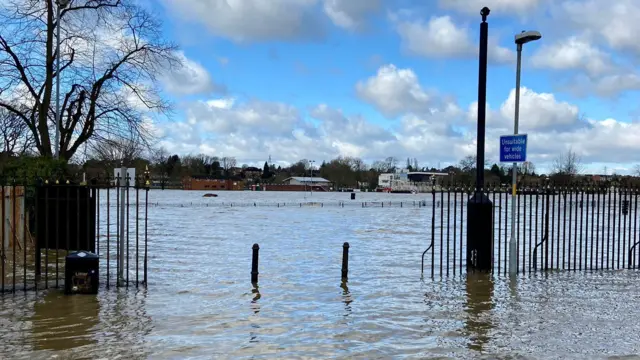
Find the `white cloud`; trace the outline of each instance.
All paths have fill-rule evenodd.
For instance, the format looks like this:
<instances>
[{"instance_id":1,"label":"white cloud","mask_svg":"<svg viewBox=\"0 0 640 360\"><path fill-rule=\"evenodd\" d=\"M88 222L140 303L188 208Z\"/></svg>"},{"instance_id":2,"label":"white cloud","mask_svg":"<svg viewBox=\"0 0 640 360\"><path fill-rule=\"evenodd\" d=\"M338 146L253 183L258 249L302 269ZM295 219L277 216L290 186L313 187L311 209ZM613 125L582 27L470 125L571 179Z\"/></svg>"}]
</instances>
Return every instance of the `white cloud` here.
<instances>
[{"instance_id":1,"label":"white cloud","mask_svg":"<svg viewBox=\"0 0 640 360\"><path fill-rule=\"evenodd\" d=\"M183 52L181 50L176 54L181 63L177 68L173 68L167 69L160 79L164 86L165 90L176 95L190 95L199 94L222 93L226 93L226 87L218 84L214 82L209 73L201 64L187 58Z\"/></svg>"},{"instance_id":2,"label":"white cloud","mask_svg":"<svg viewBox=\"0 0 640 360\"><path fill-rule=\"evenodd\" d=\"M439 5L443 8L457 10L457 11L469 14L478 14L483 7L489 7L493 14L501 15L509 15L513 13L517 13L523 15L539 7L545 0L439 0Z\"/></svg>"},{"instance_id":3,"label":"white cloud","mask_svg":"<svg viewBox=\"0 0 640 360\"><path fill-rule=\"evenodd\" d=\"M562 84L561 88L577 96L586 96L592 94L602 97L614 97L626 91L640 89L640 75L635 67L614 60L610 54L597 47L585 37L571 36L554 43L540 47L531 59L533 66L542 69L548 69L558 71L570 71L568 79Z\"/></svg>"},{"instance_id":4,"label":"white cloud","mask_svg":"<svg viewBox=\"0 0 640 360\"><path fill-rule=\"evenodd\" d=\"M432 58L478 58L478 46L477 41L472 41L469 30L456 25L450 16L431 17L427 23L420 20L402 20L400 15L394 14L392 18L396 23L396 28L402 40L402 46L410 53L421 56ZM512 63L515 59L515 55L512 50L499 46L495 39L490 39L488 51L489 61L500 63Z\"/></svg>"},{"instance_id":5,"label":"white cloud","mask_svg":"<svg viewBox=\"0 0 640 360\"><path fill-rule=\"evenodd\" d=\"M434 100L434 94L431 94L421 87L417 75L410 69L399 69L394 65L390 64L379 68L376 75L369 78L356 84L356 93L363 100L371 104L388 117L393 117L408 112L417 112L428 111L433 104Z\"/></svg>"},{"instance_id":6,"label":"white cloud","mask_svg":"<svg viewBox=\"0 0 640 360\"><path fill-rule=\"evenodd\" d=\"M380 9L381 4L381 0L324 0L324 12L333 22L337 26L351 30L357 30L363 28L366 16Z\"/></svg>"},{"instance_id":7,"label":"white cloud","mask_svg":"<svg viewBox=\"0 0 640 360\"><path fill-rule=\"evenodd\" d=\"M223 136L231 134L244 134L251 133L263 136L292 136L292 131L298 127L305 127L298 110L288 104L254 101L238 104L231 100L225 99L219 100L201 101L191 104L187 111L187 121L191 124L197 124L202 130Z\"/></svg>"},{"instance_id":8,"label":"white cloud","mask_svg":"<svg viewBox=\"0 0 640 360\"><path fill-rule=\"evenodd\" d=\"M165 145L170 151L179 153L200 152L221 156L235 156L240 163L262 164L270 154L277 161L289 163L305 158L328 160L339 155L358 156L369 162L391 156L399 158L417 157L422 165L436 166L457 163L462 157L475 153L476 133L476 103L469 106L468 122L459 122L462 112L456 103L447 103L429 111L408 111L388 128L384 128L357 114L347 114L326 104L317 105L308 110L308 115L315 119L316 126L304 120L306 113L288 104L254 101L240 103L228 98L189 103L187 110L187 121L167 125ZM578 106L557 99L552 93L539 93L527 88L521 88L521 115L520 131L529 133L529 156L540 171L546 171L557 154L571 148L581 156L586 165L611 162L613 158L618 163L631 163L637 160L637 154L640 150L640 123L627 123L611 119L581 119ZM512 131L513 121L514 90L511 90L497 110L488 109L487 144L487 160L497 163L498 137ZM389 89L386 95L396 99L402 98ZM399 94L406 94L406 88L395 88Z\"/></svg>"},{"instance_id":9,"label":"white cloud","mask_svg":"<svg viewBox=\"0 0 640 360\"><path fill-rule=\"evenodd\" d=\"M588 76L580 75L572 79L567 83L563 84L562 88L578 96L583 97L594 93L598 96L608 98L612 98L626 91L640 90L640 75L622 70L618 73L596 78L592 78Z\"/></svg>"},{"instance_id":10,"label":"white cloud","mask_svg":"<svg viewBox=\"0 0 640 360\"><path fill-rule=\"evenodd\" d=\"M279 40L292 40L317 38L323 34L321 22L314 10L317 0L163 0L172 13L189 22L197 22L203 25L215 35L225 37L237 42L245 42Z\"/></svg>"},{"instance_id":11,"label":"white cloud","mask_svg":"<svg viewBox=\"0 0 640 360\"><path fill-rule=\"evenodd\" d=\"M591 37L603 40L611 47L618 50L628 50L640 54L640 44L637 40L636 34L640 33L640 3L636 0L618 0L614 1L594 0L586 0L580 1L571 0L560 3L556 11L556 19L560 19L571 24Z\"/></svg>"},{"instance_id":12,"label":"white cloud","mask_svg":"<svg viewBox=\"0 0 640 360\"><path fill-rule=\"evenodd\" d=\"M520 94L520 125L521 132L532 130L538 131L551 130L571 130L581 125L579 119L579 108L566 102L557 101L554 95L550 93L537 93L530 89L522 87ZM502 105L500 109L500 114L507 119L513 119L515 111L515 89L512 89L507 99Z\"/></svg>"},{"instance_id":13,"label":"white cloud","mask_svg":"<svg viewBox=\"0 0 640 360\"><path fill-rule=\"evenodd\" d=\"M538 132L555 131L569 131L586 125L580 118L578 107L567 102L557 100L554 94L548 93L538 93L525 87L521 87L520 96L520 105L519 128L520 132L534 131ZM498 110L491 109L490 103L486 105L486 123L488 128L505 132L513 131L515 112L515 89L512 89L507 97ZM467 114L467 121L476 124L478 104L475 100L469 107Z\"/></svg>"},{"instance_id":14,"label":"white cloud","mask_svg":"<svg viewBox=\"0 0 640 360\"><path fill-rule=\"evenodd\" d=\"M586 71L590 76L598 76L613 70L613 66L609 55L594 46L588 42L580 39L575 36L567 38L551 44L545 44L535 53L531 59L533 65L539 68L543 68L557 70L570 70L577 69Z\"/></svg>"},{"instance_id":15,"label":"white cloud","mask_svg":"<svg viewBox=\"0 0 640 360\"><path fill-rule=\"evenodd\" d=\"M469 56L473 51L471 43L466 29L457 28L449 16L443 16L441 17L432 17L428 23L418 22L402 22L398 24L398 31L404 42L406 49L411 52L417 54L430 57L442 57Z\"/></svg>"}]
</instances>

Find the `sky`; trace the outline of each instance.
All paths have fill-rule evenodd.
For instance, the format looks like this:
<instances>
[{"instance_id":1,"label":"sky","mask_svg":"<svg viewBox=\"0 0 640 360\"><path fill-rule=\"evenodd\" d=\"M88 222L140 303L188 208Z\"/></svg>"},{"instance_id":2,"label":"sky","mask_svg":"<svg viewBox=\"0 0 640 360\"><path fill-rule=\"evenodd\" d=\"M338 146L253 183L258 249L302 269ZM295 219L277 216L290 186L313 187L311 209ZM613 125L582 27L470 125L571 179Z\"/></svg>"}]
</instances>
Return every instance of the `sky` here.
<instances>
[{"instance_id":1,"label":"sky","mask_svg":"<svg viewBox=\"0 0 640 360\"><path fill-rule=\"evenodd\" d=\"M640 33L640 1L634 0L363 0L148 0L149 6L162 17L165 36L179 45L183 66L161 77L164 93L176 107L171 117L154 123L162 145L170 153L237 157L238 164L261 165L271 156L272 162L283 165L307 158L319 163L340 155L359 157L370 163L393 155L404 163L407 157L418 159L420 166L442 168L476 152L480 8L489 6L489 62L487 78L487 117L486 158L491 164L499 161L499 136L513 133L516 61L515 34L525 30L539 30L543 39L523 46L519 132L528 134L528 158L540 172L549 171L554 159L563 152L573 151L580 156L584 173L631 173L640 160L639 43L634 35Z\"/></svg>"}]
</instances>

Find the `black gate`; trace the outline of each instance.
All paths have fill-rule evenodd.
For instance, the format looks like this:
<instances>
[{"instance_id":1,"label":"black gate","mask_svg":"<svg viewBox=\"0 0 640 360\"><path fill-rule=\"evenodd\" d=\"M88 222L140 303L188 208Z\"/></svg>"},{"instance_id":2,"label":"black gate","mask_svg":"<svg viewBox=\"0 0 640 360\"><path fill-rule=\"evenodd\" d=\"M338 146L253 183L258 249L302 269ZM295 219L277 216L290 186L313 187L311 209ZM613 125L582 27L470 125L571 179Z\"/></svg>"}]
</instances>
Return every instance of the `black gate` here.
<instances>
[{"instance_id":1,"label":"black gate","mask_svg":"<svg viewBox=\"0 0 640 360\"><path fill-rule=\"evenodd\" d=\"M65 256L74 251L87 251L100 255L100 283L106 287L117 286L138 286L147 284L147 222L149 189L148 172L143 178L127 179L128 186L119 187L120 179L95 179L87 183L71 183L67 181L53 181L38 179L20 182L13 180L0 184L0 214L2 221L0 227L0 293L64 287Z\"/></svg>"}]
</instances>

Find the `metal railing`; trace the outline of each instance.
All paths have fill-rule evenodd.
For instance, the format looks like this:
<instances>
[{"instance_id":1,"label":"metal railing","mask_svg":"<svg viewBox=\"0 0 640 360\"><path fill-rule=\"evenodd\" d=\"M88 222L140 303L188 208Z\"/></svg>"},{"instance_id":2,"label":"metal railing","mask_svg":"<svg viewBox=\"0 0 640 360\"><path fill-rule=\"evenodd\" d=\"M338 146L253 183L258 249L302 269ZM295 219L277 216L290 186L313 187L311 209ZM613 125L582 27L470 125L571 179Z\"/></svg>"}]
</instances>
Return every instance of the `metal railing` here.
<instances>
[{"instance_id":1,"label":"metal railing","mask_svg":"<svg viewBox=\"0 0 640 360\"><path fill-rule=\"evenodd\" d=\"M0 179L0 211L2 222L0 229L0 293L64 287L65 275L65 256L74 251L88 251L100 256L100 280L107 288L115 285L116 274L122 273L121 286L147 285L148 241L147 227L149 187L145 179L126 179L131 186L119 186L119 178L109 179L95 179L87 183L73 183L67 180L32 179L28 180ZM117 260L121 256L125 259L122 270ZM125 220L124 227L120 226L121 217ZM125 245L120 249L120 237Z\"/></svg>"},{"instance_id":2,"label":"metal railing","mask_svg":"<svg viewBox=\"0 0 640 360\"><path fill-rule=\"evenodd\" d=\"M638 237L638 199L639 189L635 187L604 187L584 185L576 186L552 186L522 186L516 198L516 223L517 264L518 273L529 273L539 270L592 270L634 268L640 267L640 249ZM471 189L466 187L449 187L440 192L431 193L431 202L440 201L442 206L432 208L427 220L431 235L422 260L423 274L445 276L466 271L467 256L467 200ZM504 187L490 187L483 190L492 202L493 216L492 273L508 274L508 248L511 227L510 222L511 191Z\"/></svg>"},{"instance_id":3,"label":"metal railing","mask_svg":"<svg viewBox=\"0 0 640 360\"><path fill-rule=\"evenodd\" d=\"M175 207L215 208L226 207L258 207L281 208L325 207L352 208L412 208L410 207L418 208L432 206L432 203L425 200L398 201L329 201L325 200L321 201L282 202L262 201L231 202L227 201L219 201L190 202L155 202L149 203L149 207L158 207L162 208ZM424 199L424 194L419 194L417 197ZM437 201L435 206L440 207L441 203Z\"/></svg>"}]
</instances>

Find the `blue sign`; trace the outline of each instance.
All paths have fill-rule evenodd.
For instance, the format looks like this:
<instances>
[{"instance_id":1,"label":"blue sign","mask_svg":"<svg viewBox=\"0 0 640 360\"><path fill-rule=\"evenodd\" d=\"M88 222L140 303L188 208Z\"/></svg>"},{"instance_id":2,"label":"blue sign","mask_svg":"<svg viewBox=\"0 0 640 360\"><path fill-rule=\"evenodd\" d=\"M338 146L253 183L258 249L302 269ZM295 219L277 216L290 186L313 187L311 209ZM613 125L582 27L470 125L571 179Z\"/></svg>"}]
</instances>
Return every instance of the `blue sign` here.
<instances>
[{"instance_id":1,"label":"blue sign","mask_svg":"<svg viewBox=\"0 0 640 360\"><path fill-rule=\"evenodd\" d=\"M500 137L500 162L526 162L527 146L527 134L520 134L518 135L506 135Z\"/></svg>"}]
</instances>

